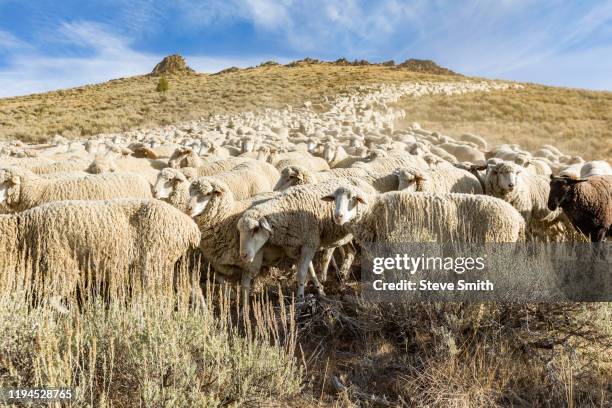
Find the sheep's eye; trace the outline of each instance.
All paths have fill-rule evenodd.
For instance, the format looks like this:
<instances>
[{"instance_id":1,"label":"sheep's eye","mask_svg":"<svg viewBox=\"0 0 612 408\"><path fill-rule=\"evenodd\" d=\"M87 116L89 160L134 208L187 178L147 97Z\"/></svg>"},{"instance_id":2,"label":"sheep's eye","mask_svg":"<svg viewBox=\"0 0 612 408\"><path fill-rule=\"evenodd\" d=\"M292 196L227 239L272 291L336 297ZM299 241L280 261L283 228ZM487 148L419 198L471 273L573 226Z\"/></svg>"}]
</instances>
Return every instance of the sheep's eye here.
<instances>
[{"instance_id":1,"label":"sheep's eye","mask_svg":"<svg viewBox=\"0 0 612 408\"><path fill-rule=\"evenodd\" d=\"M253 234L255 234L259 232L260 227L257 227L253 228Z\"/></svg>"}]
</instances>

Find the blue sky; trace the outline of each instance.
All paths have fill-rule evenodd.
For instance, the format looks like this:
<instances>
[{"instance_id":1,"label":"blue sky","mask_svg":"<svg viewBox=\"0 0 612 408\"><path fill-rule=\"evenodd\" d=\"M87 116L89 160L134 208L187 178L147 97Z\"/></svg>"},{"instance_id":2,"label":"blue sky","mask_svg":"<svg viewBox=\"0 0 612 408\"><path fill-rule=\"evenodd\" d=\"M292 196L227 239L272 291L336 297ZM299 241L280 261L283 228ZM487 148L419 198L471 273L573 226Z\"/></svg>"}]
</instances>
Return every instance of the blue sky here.
<instances>
[{"instance_id":1,"label":"blue sky","mask_svg":"<svg viewBox=\"0 0 612 408\"><path fill-rule=\"evenodd\" d=\"M214 72L229 66L251 66L270 59L285 62L307 56L329 60L337 58L402 61L407 58L432 59L444 66L468 75L536 82L562 86L612 90L612 1L514 0L234 0L193 1L189 0L0 0L0 96L19 95L104 81L109 79L147 73L165 55L178 52L186 57L189 65L200 72Z\"/></svg>"}]
</instances>

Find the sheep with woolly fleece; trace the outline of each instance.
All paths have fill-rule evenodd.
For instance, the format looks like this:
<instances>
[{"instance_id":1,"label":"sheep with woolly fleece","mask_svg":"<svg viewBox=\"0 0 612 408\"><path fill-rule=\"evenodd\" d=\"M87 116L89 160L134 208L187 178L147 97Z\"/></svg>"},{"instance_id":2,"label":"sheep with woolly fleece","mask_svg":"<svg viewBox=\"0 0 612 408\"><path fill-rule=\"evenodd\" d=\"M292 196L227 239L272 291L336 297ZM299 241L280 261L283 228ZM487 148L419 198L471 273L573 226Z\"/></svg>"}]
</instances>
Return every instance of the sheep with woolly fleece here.
<instances>
[{"instance_id":1,"label":"sheep with woolly fleece","mask_svg":"<svg viewBox=\"0 0 612 408\"><path fill-rule=\"evenodd\" d=\"M298 262L298 283L297 296L303 299L305 286L308 270L319 293L323 293L323 289L317 278L311 263L317 250L333 248L346 244L351 238L346 229L333 223L329 215L332 209L330 205L320 201L321 195L341 184L336 180L329 181L317 184L291 187L282 194L263 203L256 205L244 212L237 225L240 235L240 250L241 258L246 262L252 262L260 249L265 245L272 245L282 249L287 257ZM374 189L363 183L362 188L374 193Z\"/></svg>"},{"instance_id":2,"label":"sheep with woolly fleece","mask_svg":"<svg viewBox=\"0 0 612 408\"><path fill-rule=\"evenodd\" d=\"M88 173L93 174L100 174L114 172L118 171L115 161L111 158L104 156L96 156L89 166L84 170Z\"/></svg>"},{"instance_id":3,"label":"sheep with woolly fleece","mask_svg":"<svg viewBox=\"0 0 612 408\"><path fill-rule=\"evenodd\" d=\"M580 178L581 171L583 164L581 163L573 163L575 164L566 165L562 165L558 167L558 175L561 177L566 177L578 179Z\"/></svg>"},{"instance_id":4,"label":"sheep with woolly fleece","mask_svg":"<svg viewBox=\"0 0 612 408\"><path fill-rule=\"evenodd\" d=\"M548 209L556 212L560 207L576 229L590 238L591 242L602 242L608 237L612 237L612 175L594 176L587 179L574 179L551 176L550 185L550 192L547 203Z\"/></svg>"},{"instance_id":5,"label":"sheep with woolly fleece","mask_svg":"<svg viewBox=\"0 0 612 408\"><path fill-rule=\"evenodd\" d=\"M244 157L232 157L226 159L210 163L207 163L199 167L195 168L190 168L188 167L180 169L182 172L186 171L195 172L196 177L200 177L209 176L220 173L228 171L232 169L241 164L248 163L253 163L257 162L256 160Z\"/></svg>"},{"instance_id":6,"label":"sheep with woolly fleece","mask_svg":"<svg viewBox=\"0 0 612 408\"><path fill-rule=\"evenodd\" d=\"M200 167L203 163L202 159L191 148L185 147L179 147L173 152L168 161L168 167L172 168L195 167Z\"/></svg>"},{"instance_id":7,"label":"sheep with woolly fleece","mask_svg":"<svg viewBox=\"0 0 612 408\"><path fill-rule=\"evenodd\" d=\"M415 233L417 238L424 233L440 242L447 242L451 241L484 243L497 242L516 242L524 239L525 223L522 217L511 205L497 198L481 195L449 193L418 193L399 191L375 195L367 193L353 186L342 186L321 197L322 200L334 203L333 221L338 225L346 226L358 243L388 242L400 239L407 240Z\"/></svg>"},{"instance_id":8,"label":"sheep with woolly fleece","mask_svg":"<svg viewBox=\"0 0 612 408\"><path fill-rule=\"evenodd\" d=\"M448 193L483 194L481 184L477 177L472 174L468 171L453 167L448 167L431 170L424 170L413 167L399 168L395 173L398 179L398 190L417 192Z\"/></svg>"},{"instance_id":9,"label":"sheep with woolly fleece","mask_svg":"<svg viewBox=\"0 0 612 408\"><path fill-rule=\"evenodd\" d=\"M228 171L211 175L211 176L227 184L237 200L241 200L246 199L260 193L273 191L274 187L277 183L280 177L278 170L268 163L255 161L240 164Z\"/></svg>"},{"instance_id":10,"label":"sheep with woolly fleece","mask_svg":"<svg viewBox=\"0 0 612 408\"><path fill-rule=\"evenodd\" d=\"M137 173L143 177L152 185L156 181L158 172L162 169L167 167L167 163L163 160L143 158L138 159L130 156L125 157L113 158L109 156L109 159L113 161L117 171L124 172Z\"/></svg>"},{"instance_id":11,"label":"sheep with woolly fleece","mask_svg":"<svg viewBox=\"0 0 612 408\"><path fill-rule=\"evenodd\" d=\"M548 209L547 202L550 190L549 182L546 177L530 174L524 171L523 167L511 162L503 162L488 167L484 180L486 194L502 199L512 205L525 218L528 234L532 237L538 236L545 239L557 234L565 228L565 221L560 211L553 212Z\"/></svg>"},{"instance_id":12,"label":"sheep with woolly fleece","mask_svg":"<svg viewBox=\"0 0 612 408\"><path fill-rule=\"evenodd\" d=\"M460 141L464 141L473 143L478 146L478 148L484 151L488 150L487 149L487 143L485 139L480 136L468 133L467 133L460 135L457 139Z\"/></svg>"},{"instance_id":13,"label":"sheep with woolly fleece","mask_svg":"<svg viewBox=\"0 0 612 408\"><path fill-rule=\"evenodd\" d=\"M353 156L347 153L343 146L332 142L327 142L324 146L323 157L328 163L331 168L346 168L359 161L365 161L363 156Z\"/></svg>"},{"instance_id":14,"label":"sheep with woolly fleece","mask_svg":"<svg viewBox=\"0 0 612 408\"><path fill-rule=\"evenodd\" d=\"M371 153L375 158L367 162L358 162L352 165L351 168L358 168L366 170L373 173L390 173L399 167L412 166L424 169L430 168L422 157L412 155L406 152L391 152L379 153L375 151Z\"/></svg>"},{"instance_id":15,"label":"sheep with woolly fleece","mask_svg":"<svg viewBox=\"0 0 612 408\"><path fill-rule=\"evenodd\" d=\"M556 154L548 149L544 148L540 148L532 153L533 158L543 158L550 161L551 162L557 162L559 157L560 156Z\"/></svg>"},{"instance_id":16,"label":"sheep with woolly fleece","mask_svg":"<svg viewBox=\"0 0 612 408\"><path fill-rule=\"evenodd\" d=\"M2 269L10 273L22 270L32 270L43 273L50 278L64 285L65 295L74 290L79 279L91 276L108 284L122 285L126 280L121 274L135 273L147 288L156 282L172 286L175 263L191 249L196 248L200 240L200 234L196 224L185 214L165 203L155 200L119 199L96 201L64 201L49 203L18 213L0 216L0 255Z\"/></svg>"},{"instance_id":17,"label":"sheep with woolly fleece","mask_svg":"<svg viewBox=\"0 0 612 408\"><path fill-rule=\"evenodd\" d=\"M483 152L472 146L466 144L460 143L448 142L437 145L437 147L443 149L449 153L453 156L459 161L464 162L462 161L472 162L472 163L485 160L485 156Z\"/></svg>"},{"instance_id":18,"label":"sheep with woolly fleece","mask_svg":"<svg viewBox=\"0 0 612 408\"><path fill-rule=\"evenodd\" d=\"M540 158L530 158L524 166L527 170L533 174L544 176L549 176L552 172L552 167L547 160Z\"/></svg>"},{"instance_id":19,"label":"sheep with woolly fleece","mask_svg":"<svg viewBox=\"0 0 612 408\"><path fill-rule=\"evenodd\" d=\"M338 180L355 179L365 182L380 192L384 192L397 190L398 186L397 180L393 173L373 173L361 168L342 168L332 169L320 172L313 172L303 167L291 165L284 168L281 172L279 181L273 190L278 191L282 191L294 186L299 185L314 184L334 179Z\"/></svg>"},{"instance_id":20,"label":"sheep with woolly fleece","mask_svg":"<svg viewBox=\"0 0 612 408\"><path fill-rule=\"evenodd\" d=\"M98 200L118 198L151 198L150 184L143 178L137 174L129 173L112 173L97 175L88 175L80 177L50 178L43 178L26 169L13 167L0 170L0 203L6 203L13 211L22 211L49 202L67 200Z\"/></svg>"},{"instance_id":21,"label":"sheep with woolly fleece","mask_svg":"<svg viewBox=\"0 0 612 408\"><path fill-rule=\"evenodd\" d=\"M291 152L279 153L275 151L271 151L267 161L279 170L289 165L300 165L314 171L329 170L329 165L324 159L314 156L306 152Z\"/></svg>"},{"instance_id":22,"label":"sheep with woolly fleece","mask_svg":"<svg viewBox=\"0 0 612 408\"><path fill-rule=\"evenodd\" d=\"M158 177L152 189L153 195L154 198L165 201L184 212L187 210L189 198L189 188L191 181L191 177L195 175L187 168L187 173L178 169L170 168L165 168L159 172Z\"/></svg>"},{"instance_id":23,"label":"sheep with woolly fleece","mask_svg":"<svg viewBox=\"0 0 612 408\"><path fill-rule=\"evenodd\" d=\"M600 160L598 161L593 161L587 162L582 165L580 169L580 178L583 179L595 176L612 175L612 169L609 163L605 161Z\"/></svg>"},{"instance_id":24,"label":"sheep with woolly fleece","mask_svg":"<svg viewBox=\"0 0 612 408\"><path fill-rule=\"evenodd\" d=\"M47 174L59 172L64 172L85 171L90 164L91 160L76 158L72 158L67 160L54 162L56 161L47 162L43 161L37 164L33 162L20 162L16 161L12 166L18 166L29 170L35 174Z\"/></svg>"},{"instance_id":25,"label":"sheep with woolly fleece","mask_svg":"<svg viewBox=\"0 0 612 408\"><path fill-rule=\"evenodd\" d=\"M200 250L216 272L229 279L240 278L244 296L248 295L252 278L256 276L263 265L276 264L282 255L280 250L271 246L264 247L255 257L255 261L251 263L246 263L240 259L239 244L239 234L237 230L237 223L243 213L254 205L265 202L281 193L265 193L243 200L237 200L227 184L212 177L204 177L196 179L188 186L188 200L186 211L193 218L201 232Z\"/></svg>"}]
</instances>

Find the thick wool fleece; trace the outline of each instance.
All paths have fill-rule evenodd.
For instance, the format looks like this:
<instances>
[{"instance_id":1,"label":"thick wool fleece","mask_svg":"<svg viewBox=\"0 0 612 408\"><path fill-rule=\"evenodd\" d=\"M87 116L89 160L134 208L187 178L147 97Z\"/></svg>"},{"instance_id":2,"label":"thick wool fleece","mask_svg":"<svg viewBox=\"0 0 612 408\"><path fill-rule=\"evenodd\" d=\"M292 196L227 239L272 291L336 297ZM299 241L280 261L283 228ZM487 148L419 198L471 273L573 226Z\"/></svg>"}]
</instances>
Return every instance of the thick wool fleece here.
<instances>
[{"instance_id":1,"label":"thick wool fleece","mask_svg":"<svg viewBox=\"0 0 612 408\"><path fill-rule=\"evenodd\" d=\"M37 176L25 169L12 168L3 170L6 175L19 180L19 184L9 189L7 203L14 211L21 211L54 201L73 200L97 200L119 198L152 198L150 184L142 177L133 173L112 173L96 175L87 175L82 177L44 178Z\"/></svg>"},{"instance_id":2,"label":"thick wool fleece","mask_svg":"<svg viewBox=\"0 0 612 408\"><path fill-rule=\"evenodd\" d=\"M207 185L208 192L212 187L219 194L214 194L202 214L195 219L201 233L200 249L205 258L210 262L214 270L227 277L240 277L242 272L248 269L251 265L246 265L240 260L239 251L239 233L237 229L237 224L244 211L257 204L262 203L276 196L280 193L265 193L243 200L236 200L231 191L225 184L214 179L205 177L196 181L202 186Z\"/></svg>"},{"instance_id":3,"label":"thick wool fleece","mask_svg":"<svg viewBox=\"0 0 612 408\"><path fill-rule=\"evenodd\" d=\"M103 280L122 273L133 273L147 281L161 278L170 283L174 267L177 260L199 244L200 234L196 224L185 214L167 204L157 200L120 199L99 201L65 201L49 203L20 213L0 216L0 248L5 259L16 253L23 256L14 258L14 265L3 265L18 270L30 268L62 279L71 291L78 277L84 273L92 273Z\"/></svg>"},{"instance_id":4,"label":"thick wool fleece","mask_svg":"<svg viewBox=\"0 0 612 408\"><path fill-rule=\"evenodd\" d=\"M423 231L440 242L452 241L485 243L494 242L514 242L524 239L524 220L514 208L504 201L489 196L450 193L446 194L399 192L390 192L374 196L369 195L367 205L358 205L358 216L349 223L350 231L359 242L382 242L399 239L395 234L399 231L410 231L416 233Z\"/></svg>"}]
</instances>

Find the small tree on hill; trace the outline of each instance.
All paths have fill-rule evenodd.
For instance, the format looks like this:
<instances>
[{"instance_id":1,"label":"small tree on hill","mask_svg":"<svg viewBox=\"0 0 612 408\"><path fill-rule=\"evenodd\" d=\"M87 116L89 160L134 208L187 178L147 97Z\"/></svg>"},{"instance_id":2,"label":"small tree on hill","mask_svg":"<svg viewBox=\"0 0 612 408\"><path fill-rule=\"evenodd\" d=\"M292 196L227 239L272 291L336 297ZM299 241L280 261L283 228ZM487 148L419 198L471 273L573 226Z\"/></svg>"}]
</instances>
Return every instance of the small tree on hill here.
<instances>
[{"instance_id":1,"label":"small tree on hill","mask_svg":"<svg viewBox=\"0 0 612 408\"><path fill-rule=\"evenodd\" d=\"M162 75L159 80L156 89L156 91L161 93L164 94L169 89L169 85L167 80L164 75Z\"/></svg>"}]
</instances>

